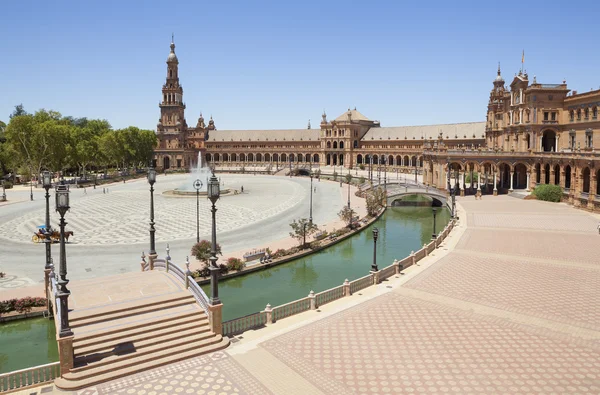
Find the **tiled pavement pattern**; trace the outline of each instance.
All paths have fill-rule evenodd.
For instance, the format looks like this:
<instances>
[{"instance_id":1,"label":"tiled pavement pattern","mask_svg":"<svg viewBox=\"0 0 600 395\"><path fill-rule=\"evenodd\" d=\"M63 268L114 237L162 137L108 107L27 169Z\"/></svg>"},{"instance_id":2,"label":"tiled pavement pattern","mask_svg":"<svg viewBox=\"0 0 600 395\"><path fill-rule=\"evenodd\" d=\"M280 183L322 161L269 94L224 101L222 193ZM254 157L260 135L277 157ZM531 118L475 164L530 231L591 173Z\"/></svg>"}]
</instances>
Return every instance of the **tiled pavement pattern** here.
<instances>
[{"instance_id":1,"label":"tiled pavement pattern","mask_svg":"<svg viewBox=\"0 0 600 395\"><path fill-rule=\"evenodd\" d=\"M436 265L435 270L426 271L408 283L407 287L502 309L600 330L600 264L597 269L570 267L548 263L529 262L525 259L511 259L494 256L469 255L466 251L451 254L441 259Z\"/></svg>"},{"instance_id":2,"label":"tiled pavement pattern","mask_svg":"<svg viewBox=\"0 0 600 395\"><path fill-rule=\"evenodd\" d=\"M96 391L97 395L124 394L154 395L163 394L244 394L255 395L270 394L267 390L243 368L224 352L216 352L211 354L173 364L144 373L134 375L118 380L99 385L87 390ZM82 390L78 394L85 394Z\"/></svg>"},{"instance_id":3,"label":"tiled pavement pattern","mask_svg":"<svg viewBox=\"0 0 600 395\"><path fill-rule=\"evenodd\" d=\"M91 193L83 198L73 200L67 220L67 230L74 231L74 237L69 241L77 244L98 245L148 243L149 192L142 188L138 190L127 190L112 192L108 194ZM302 186L296 183L278 179L285 186L265 185L271 193L261 192L260 198L248 202L247 196L227 196L219 201L217 231L222 232L239 228L246 225L278 215L299 203L305 196ZM158 190L155 197L156 228L162 230L156 234L157 242L194 238L196 234L196 198L192 198L163 196ZM44 223L45 209L38 209L0 224L0 237L8 240L31 243L31 239L38 226ZM211 221L210 204L205 197L201 197L199 206L200 228L201 235L210 232ZM53 227L58 228L58 216L52 215ZM266 184L273 181L267 179ZM259 188L261 183L254 187ZM245 199L243 204L240 198Z\"/></svg>"},{"instance_id":4,"label":"tiled pavement pattern","mask_svg":"<svg viewBox=\"0 0 600 395\"><path fill-rule=\"evenodd\" d=\"M381 394L386 393L557 393L598 393L600 389L600 349L590 349L590 345L583 341L573 342L559 336L549 336L536 329L513 324L500 319L491 319L395 294L389 293L352 309L263 343L264 347L327 394L355 393Z\"/></svg>"},{"instance_id":5,"label":"tiled pavement pattern","mask_svg":"<svg viewBox=\"0 0 600 395\"><path fill-rule=\"evenodd\" d=\"M469 227L459 243L460 249L447 255L399 288L379 297L326 319L264 342L262 346L323 392L331 394L344 393L538 393L600 393L600 249L596 247L600 239L585 227L595 228L596 221L585 213L560 205L498 197L497 200L459 201L469 214ZM409 290L443 299L443 304L409 296ZM474 313L471 306L485 306L498 314ZM543 325L534 317L544 317Z\"/></svg>"}]
</instances>

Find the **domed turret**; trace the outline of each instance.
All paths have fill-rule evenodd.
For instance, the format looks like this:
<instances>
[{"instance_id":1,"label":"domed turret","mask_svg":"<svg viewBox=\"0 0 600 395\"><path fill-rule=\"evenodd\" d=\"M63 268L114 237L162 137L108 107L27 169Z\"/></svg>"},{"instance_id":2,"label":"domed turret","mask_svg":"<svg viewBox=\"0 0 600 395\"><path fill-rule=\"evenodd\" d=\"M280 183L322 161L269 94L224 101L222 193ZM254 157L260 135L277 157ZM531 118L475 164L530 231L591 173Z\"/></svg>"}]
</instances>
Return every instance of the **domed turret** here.
<instances>
[{"instance_id":1,"label":"domed turret","mask_svg":"<svg viewBox=\"0 0 600 395\"><path fill-rule=\"evenodd\" d=\"M198 120L197 127L200 128L205 128L206 125L205 124L204 119L202 113L201 113L199 118Z\"/></svg>"},{"instance_id":2,"label":"domed turret","mask_svg":"<svg viewBox=\"0 0 600 395\"><path fill-rule=\"evenodd\" d=\"M174 38L172 35L172 41L170 45L170 49L171 49L169 56L168 54L167 62L173 62L178 63L178 59L175 53L175 49Z\"/></svg>"}]
</instances>

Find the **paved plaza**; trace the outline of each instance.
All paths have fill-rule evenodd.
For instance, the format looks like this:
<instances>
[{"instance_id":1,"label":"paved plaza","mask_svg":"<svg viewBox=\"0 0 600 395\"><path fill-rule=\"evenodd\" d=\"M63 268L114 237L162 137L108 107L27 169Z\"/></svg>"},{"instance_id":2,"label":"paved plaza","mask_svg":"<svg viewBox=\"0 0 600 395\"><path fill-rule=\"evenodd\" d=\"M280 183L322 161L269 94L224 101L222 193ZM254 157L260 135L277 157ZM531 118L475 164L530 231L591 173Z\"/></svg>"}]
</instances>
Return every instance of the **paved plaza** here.
<instances>
[{"instance_id":1,"label":"paved plaza","mask_svg":"<svg viewBox=\"0 0 600 395\"><path fill-rule=\"evenodd\" d=\"M108 194L103 193L103 187L71 189L71 210L66 214L67 229L75 232L67 247L69 278L73 280L104 276L139 270L140 254L149 250L149 186L144 178L133 181L108 185ZM243 194L223 196L217 203L217 223L218 241L222 246L224 255L248 250L289 237L291 220L309 216L310 180L306 177L283 177L246 174L220 174L224 189L245 189ZM8 190L12 203L0 205L0 270L8 274L0 283L0 300L3 291L38 285L43 283L44 243L34 244L31 239L38 226L44 224L45 212L44 190L40 188L34 191L34 202L29 201L29 189ZM156 249L160 256L165 256L165 247L169 242L174 261L182 265L196 238L196 198L165 195L165 191L180 187L189 180L187 175L159 175L155 188ZM320 225L339 220L337 214L346 202L346 188L339 188L339 183L313 181L313 216L315 223ZM204 197L200 197L200 239L210 239L210 202ZM54 212L54 196L51 190L51 215L53 227L58 227L58 214ZM54 263L58 262L58 244L53 244ZM24 296L32 292L21 290Z\"/></svg>"},{"instance_id":2,"label":"paved plaza","mask_svg":"<svg viewBox=\"0 0 600 395\"><path fill-rule=\"evenodd\" d=\"M460 223L437 250L418 264L380 284L312 311L297 315L255 331L248 331L236 337L226 350L101 385L78 393L83 394L223 394L234 393L257 394L363 394L417 393L438 394L451 393L600 394L600 249L594 247L598 244L597 218L564 205L498 197L483 200L459 199ZM519 231L517 238L507 230Z\"/></svg>"}]
</instances>

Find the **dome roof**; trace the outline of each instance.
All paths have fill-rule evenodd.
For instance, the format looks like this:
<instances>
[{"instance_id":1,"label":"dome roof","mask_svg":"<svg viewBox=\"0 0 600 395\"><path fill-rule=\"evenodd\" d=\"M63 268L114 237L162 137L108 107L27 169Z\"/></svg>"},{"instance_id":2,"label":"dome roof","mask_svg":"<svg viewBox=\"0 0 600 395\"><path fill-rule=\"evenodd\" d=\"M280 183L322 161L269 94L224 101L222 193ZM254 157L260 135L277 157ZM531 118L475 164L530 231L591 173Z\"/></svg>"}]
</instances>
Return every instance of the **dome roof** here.
<instances>
[{"instance_id":1,"label":"dome roof","mask_svg":"<svg viewBox=\"0 0 600 395\"><path fill-rule=\"evenodd\" d=\"M178 62L178 59L175 53L175 45L172 41L170 45L171 50L169 56L168 54L167 62Z\"/></svg>"}]
</instances>

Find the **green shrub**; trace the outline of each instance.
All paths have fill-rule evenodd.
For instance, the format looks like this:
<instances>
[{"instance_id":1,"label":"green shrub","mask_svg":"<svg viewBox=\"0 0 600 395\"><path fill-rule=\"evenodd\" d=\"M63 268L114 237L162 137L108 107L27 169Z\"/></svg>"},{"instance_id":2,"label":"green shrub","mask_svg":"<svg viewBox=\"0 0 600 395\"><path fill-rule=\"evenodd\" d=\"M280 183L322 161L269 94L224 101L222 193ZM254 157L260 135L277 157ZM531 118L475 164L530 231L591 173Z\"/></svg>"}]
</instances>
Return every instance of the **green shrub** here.
<instances>
[{"instance_id":1,"label":"green shrub","mask_svg":"<svg viewBox=\"0 0 600 395\"><path fill-rule=\"evenodd\" d=\"M364 164L360 164L359 166L360 170L364 170L365 169L365 165Z\"/></svg>"},{"instance_id":2,"label":"green shrub","mask_svg":"<svg viewBox=\"0 0 600 395\"><path fill-rule=\"evenodd\" d=\"M227 259L227 268L230 272L231 271L233 270L238 271L242 270L245 266L245 264L241 259L232 257Z\"/></svg>"},{"instance_id":3,"label":"green shrub","mask_svg":"<svg viewBox=\"0 0 600 395\"><path fill-rule=\"evenodd\" d=\"M0 301L0 315L13 311L22 312L29 312L34 307L42 307L46 306L46 299L41 297L26 297L19 299L13 299L2 301Z\"/></svg>"},{"instance_id":4,"label":"green shrub","mask_svg":"<svg viewBox=\"0 0 600 395\"><path fill-rule=\"evenodd\" d=\"M553 202L560 202L562 195L562 188L557 185L544 184L540 184L534 188L533 193L536 197L539 200Z\"/></svg>"}]
</instances>

